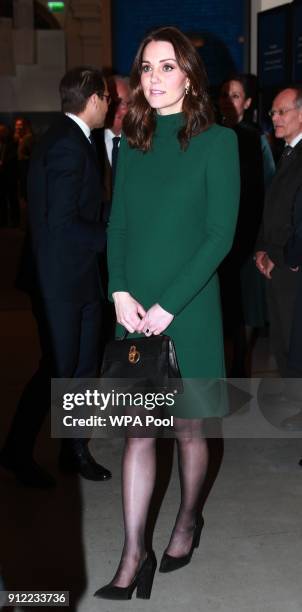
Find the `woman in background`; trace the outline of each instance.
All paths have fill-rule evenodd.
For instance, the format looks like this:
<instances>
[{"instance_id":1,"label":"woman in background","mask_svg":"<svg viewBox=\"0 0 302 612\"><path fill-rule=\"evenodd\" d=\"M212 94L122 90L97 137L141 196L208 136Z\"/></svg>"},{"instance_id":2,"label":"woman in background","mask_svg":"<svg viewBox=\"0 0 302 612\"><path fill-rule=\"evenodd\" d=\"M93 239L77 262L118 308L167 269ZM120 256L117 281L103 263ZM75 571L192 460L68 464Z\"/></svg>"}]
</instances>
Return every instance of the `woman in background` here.
<instances>
[{"instance_id":1,"label":"woman in background","mask_svg":"<svg viewBox=\"0 0 302 612\"><path fill-rule=\"evenodd\" d=\"M30 159L34 145L34 138L30 121L24 118L20 117L15 119L14 128L14 139L17 149L18 168L19 186L19 194L21 199L25 204L27 201L27 181Z\"/></svg>"},{"instance_id":2,"label":"woman in background","mask_svg":"<svg viewBox=\"0 0 302 612\"><path fill-rule=\"evenodd\" d=\"M218 378L224 376L224 360L219 289L216 269L232 245L239 198L239 174L236 139L232 131L213 124L213 113L206 90L206 76L200 57L188 39L175 27L163 27L154 31L143 40L136 55L131 76L132 102L123 124L125 136L121 143L112 211L108 234L109 291L114 301L118 322L132 334L157 335L166 331L175 343L182 378ZM155 438L130 438L126 439L123 461L123 497L125 538L121 561L113 580L96 592L96 596L111 599L129 599L136 587L138 597L146 598L150 596L156 561L154 553L145 549L145 531L147 516L155 482L156 462ZM194 549L198 545L203 522L199 509L199 501L208 461L208 450L203 431L203 418L222 415L221 408L215 405L211 408L195 396L174 419L178 450L181 491L181 503L169 543L161 560L160 572L170 572L189 563ZM186 436L181 435L185 426Z\"/></svg>"},{"instance_id":3,"label":"woman in background","mask_svg":"<svg viewBox=\"0 0 302 612\"><path fill-rule=\"evenodd\" d=\"M258 127L246 118L253 102L247 75L236 75L221 85L219 99L219 106L222 124L233 129L237 135L239 151L241 186L239 214L233 246L230 252L220 267L220 276L225 334L231 341L232 356L229 375L233 377L249 377L248 357L254 329L264 327L267 321L264 280L255 268L253 257L254 248L263 212L265 186L269 184L275 170L274 160L267 140Z\"/></svg>"}]
</instances>

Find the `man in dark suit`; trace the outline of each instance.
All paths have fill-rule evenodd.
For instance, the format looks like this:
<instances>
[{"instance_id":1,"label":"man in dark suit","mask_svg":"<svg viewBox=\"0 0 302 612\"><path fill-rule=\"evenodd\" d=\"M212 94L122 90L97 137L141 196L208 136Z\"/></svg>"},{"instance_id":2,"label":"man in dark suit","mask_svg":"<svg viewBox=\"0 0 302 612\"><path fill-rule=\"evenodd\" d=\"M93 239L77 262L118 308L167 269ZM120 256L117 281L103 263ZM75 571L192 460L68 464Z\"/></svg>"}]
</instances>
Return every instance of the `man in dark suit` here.
<instances>
[{"instance_id":1,"label":"man in dark suit","mask_svg":"<svg viewBox=\"0 0 302 612\"><path fill-rule=\"evenodd\" d=\"M292 271L298 274L298 286L294 309L291 331L288 362L290 369L296 372L296 376L300 378L300 385L302 381L302 286L302 182L296 194L295 203L292 213L292 224L290 236L285 249L285 261ZM292 417L287 418L283 423L284 427L290 431L302 431L302 409L298 413ZM302 89L298 93L297 100L302 112ZM302 123L301 130L297 137L298 141L296 147L300 141L302 147ZM302 459L299 464L302 465Z\"/></svg>"},{"instance_id":2,"label":"man in dark suit","mask_svg":"<svg viewBox=\"0 0 302 612\"><path fill-rule=\"evenodd\" d=\"M0 458L0 465L13 471L22 483L33 486L51 486L53 482L50 476L36 464L32 457L35 440L49 406L49 375L66 378L89 378L98 376L100 353L100 338L103 296L98 265L98 254L103 251L105 244L105 229L100 219L102 192L98 160L90 134L92 129L103 126L108 107L109 94L101 71L85 66L68 71L59 85L63 112L58 122L48 130L33 153L30 166L28 186L29 217L31 248L35 268L31 292L33 311L37 321L43 355L38 370L23 392L10 432ZM93 480L106 480L111 476L110 472L95 462L88 449L88 439L67 439L63 441L60 457L60 467L66 471L79 472L83 477Z\"/></svg>"},{"instance_id":3,"label":"man in dark suit","mask_svg":"<svg viewBox=\"0 0 302 612\"><path fill-rule=\"evenodd\" d=\"M301 398L301 391L297 378L297 372L291 366L288 360L290 337L295 302L299 280L299 273L293 271L286 263L284 257L284 249L290 237L293 211L301 205L302 187L302 92L296 88L287 88L279 93L273 101L271 113L276 137L284 139L286 145L274 177L267 191L261 229L258 237L255 256L257 268L268 280L267 290L272 347L275 355L280 375L287 380L284 388L285 398L300 402ZM279 398L282 403L284 396Z\"/></svg>"},{"instance_id":4,"label":"man in dark suit","mask_svg":"<svg viewBox=\"0 0 302 612\"><path fill-rule=\"evenodd\" d=\"M106 226L110 216L112 196L119 149L122 132L122 125L124 117L127 112L130 99L130 90L128 78L115 75L107 79L111 101L105 122L105 127L94 131L93 135L95 140L102 174L104 178L103 185L104 190L103 195L103 219ZM104 342L108 341L113 337L116 318L113 304L107 299L105 309L105 324ZM100 256L100 262L101 274L106 295L107 295L108 279L108 273L106 251Z\"/></svg>"},{"instance_id":5,"label":"man in dark suit","mask_svg":"<svg viewBox=\"0 0 302 612\"><path fill-rule=\"evenodd\" d=\"M292 271L298 273L298 285L293 315L290 339L288 361L291 371L295 371L301 387L302 387L302 293L302 202L302 185L300 189L300 194L293 212L293 222L292 233L288 242L285 248L285 261L290 267ZM289 431L298 431L302 432L302 412L301 407L299 412L293 416L285 419L282 424L285 429ZM299 463L302 467L302 458Z\"/></svg>"}]
</instances>

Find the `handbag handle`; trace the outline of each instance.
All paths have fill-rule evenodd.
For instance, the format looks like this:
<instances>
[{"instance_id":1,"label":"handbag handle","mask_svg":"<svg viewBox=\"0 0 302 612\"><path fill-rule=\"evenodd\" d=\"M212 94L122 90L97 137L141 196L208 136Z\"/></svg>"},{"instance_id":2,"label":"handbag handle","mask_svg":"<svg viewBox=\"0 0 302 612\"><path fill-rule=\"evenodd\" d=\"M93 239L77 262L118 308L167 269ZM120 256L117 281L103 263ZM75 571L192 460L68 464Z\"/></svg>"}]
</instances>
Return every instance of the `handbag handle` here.
<instances>
[{"instance_id":1,"label":"handbag handle","mask_svg":"<svg viewBox=\"0 0 302 612\"><path fill-rule=\"evenodd\" d=\"M124 332L122 336L117 339L119 340L123 340L127 338L128 333L129 333L127 329L125 328Z\"/></svg>"},{"instance_id":2,"label":"handbag handle","mask_svg":"<svg viewBox=\"0 0 302 612\"><path fill-rule=\"evenodd\" d=\"M120 340L121 341L126 339L128 335L128 333L129 333L127 329L126 328L122 336L117 338L117 340ZM159 336L161 336L164 334L159 334Z\"/></svg>"}]
</instances>

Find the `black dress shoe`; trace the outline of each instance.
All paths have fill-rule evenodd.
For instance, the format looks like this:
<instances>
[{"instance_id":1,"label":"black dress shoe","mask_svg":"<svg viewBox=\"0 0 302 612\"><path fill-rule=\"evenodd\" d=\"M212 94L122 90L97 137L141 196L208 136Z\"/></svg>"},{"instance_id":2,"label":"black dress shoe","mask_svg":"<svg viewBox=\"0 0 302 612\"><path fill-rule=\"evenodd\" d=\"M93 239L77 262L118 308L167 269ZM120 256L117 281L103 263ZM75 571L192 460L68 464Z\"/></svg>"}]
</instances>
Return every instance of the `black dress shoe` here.
<instances>
[{"instance_id":1,"label":"black dress shoe","mask_svg":"<svg viewBox=\"0 0 302 612\"><path fill-rule=\"evenodd\" d=\"M59 466L62 471L66 473L77 473L86 479L96 481L104 481L110 479L112 475L110 471L96 462L90 453L87 444L79 444L77 440L76 445L64 446L63 444L59 459Z\"/></svg>"},{"instance_id":2,"label":"black dress shoe","mask_svg":"<svg viewBox=\"0 0 302 612\"><path fill-rule=\"evenodd\" d=\"M0 454L0 466L9 471L13 472L18 482L26 486L36 488L52 488L56 486L56 483L53 477L45 470L35 462L32 458L25 460L22 464L11 455L3 450Z\"/></svg>"},{"instance_id":3,"label":"black dress shoe","mask_svg":"<svg viewBox=\"0 0 302 612\"><path fill-rule=\"evenodd\" d=\"M136 588L136 598L150 599L154 576L157 564L156 558L154 552L151 551L142 563L138 571L130 584L126 587L120 587L113 585L110 583L101 588L95 592L94 596L100 598L114 600L130 600L134 591Z\"/></svg>"},{"instance_id":4,"label":"black dress shoe","mask_svg":"<svg viewBox=\"0 0 302 612\"><path fill-rule=\"evenodd\" d=\"M163 573L167 573L181 568L190 563L194 548L197 548L199 545L201 533L204 523L203 516L198 521L195 526L191 548L187 554L180 557L173 557L166 553L163 554L160 565L159 572Z\"/></svg>"}]
</instances>

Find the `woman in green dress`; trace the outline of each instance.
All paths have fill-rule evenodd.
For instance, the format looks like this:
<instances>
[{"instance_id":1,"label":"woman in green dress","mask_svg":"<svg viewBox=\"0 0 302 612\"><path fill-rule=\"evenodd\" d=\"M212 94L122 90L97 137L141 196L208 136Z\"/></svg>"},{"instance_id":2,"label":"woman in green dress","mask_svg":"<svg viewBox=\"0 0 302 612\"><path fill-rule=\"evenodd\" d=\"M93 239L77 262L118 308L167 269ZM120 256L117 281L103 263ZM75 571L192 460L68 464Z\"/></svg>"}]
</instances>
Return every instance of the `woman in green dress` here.
<instances>
[{"instance_id":1,"label":"woman in green dress","mask_svg":"<svg viewBox=\"0 0 302 612\"><path fill-rule=\"evenodd\" d=\"M154 31L143 40L135 58L131 76L132 102L124 121L124 138L121 143L113 203L108 235L109 289L115 305L117 321L131 333L150 335L165 332L174 340L181 374L184 379L206 379L224 377L224 356L217 268L231 247L235 228L239 197L239 171L236 138L233 131L213 124L213 113L206 90L206 75L199 55L187 37L174 27L163 27ZM145 526L155 480L155 438L126 438L123 462L123 492L125 539L121 561L113 580L96 592L95 596L111 599L129 599L136 587L138 597L149 598L156 565L154 553L145 551ZM181 502L170 541L161 561L160 571L165 572L177 569L188 563L198 543L203 522L198 513L198 503L208 463L208 449L202 428L203 418L222 415L221 409L198 402L198 396L193 406L174 420L178 448L181 491ZM192 435L181 436L183 422L190 423Z\"/></svg>"}]
</instances>

